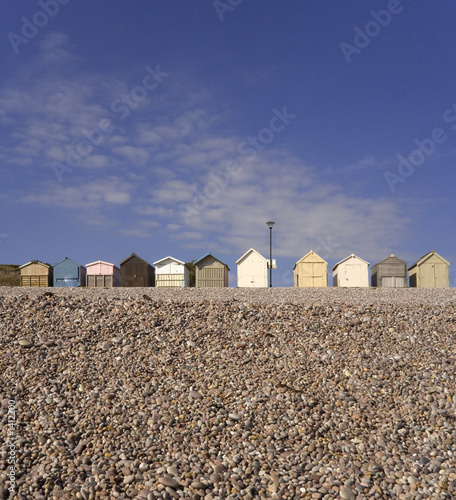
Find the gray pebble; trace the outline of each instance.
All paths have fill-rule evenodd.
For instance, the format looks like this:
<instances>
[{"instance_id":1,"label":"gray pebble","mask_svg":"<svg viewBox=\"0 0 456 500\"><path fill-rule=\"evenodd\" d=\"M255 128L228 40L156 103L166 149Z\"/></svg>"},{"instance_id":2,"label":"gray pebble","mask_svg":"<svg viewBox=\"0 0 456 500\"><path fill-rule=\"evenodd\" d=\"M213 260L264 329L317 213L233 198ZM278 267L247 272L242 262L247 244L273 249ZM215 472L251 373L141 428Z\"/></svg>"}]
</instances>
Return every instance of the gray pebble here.
<instances>
[{"instance_id":1,"label":"gray pebble","mask_svg":"<svg viewBox=\"0 0 456 500\"><path fill-rule=\"evenodd\" d=\"M161 477L158 479L159 483L165 486L167 486L174 489L178 487L179 485L178 481L170 477L164 476L166 477Z\"/></svg>"},{"instance_id":2,"label":"gray pebble","mask_svg":"<svg viewBox=\"0 0 456 500\"><path fill-rule=\"evenodd\" d=\"M33 346L35 344L30 340L26 339L22 339L20 340L19 341L19 345L23 347L29 348Z\"/></svg>"},{"instance_id":3,"label":"gray pebble","mask_svg":"<svg viewBox=\"0 0 456 500\"><path fill-rule=\"evenodd\" d=\"M198 392L193 390L189 392L189 395L191 398L199 400L202 399L202 395Z\"/></svg>"},{"instance_id":4,"label":"gray pebble","mask_svg":"<svg viewBox=\"0 0 456 500\"><path fill-rule=\"evenodd\" d=\"M356 496L353 490L344 486L342 487L341 487L339 492L341 499L346 500L355 500L356 498Z\"/></svg>"}]
</instances>

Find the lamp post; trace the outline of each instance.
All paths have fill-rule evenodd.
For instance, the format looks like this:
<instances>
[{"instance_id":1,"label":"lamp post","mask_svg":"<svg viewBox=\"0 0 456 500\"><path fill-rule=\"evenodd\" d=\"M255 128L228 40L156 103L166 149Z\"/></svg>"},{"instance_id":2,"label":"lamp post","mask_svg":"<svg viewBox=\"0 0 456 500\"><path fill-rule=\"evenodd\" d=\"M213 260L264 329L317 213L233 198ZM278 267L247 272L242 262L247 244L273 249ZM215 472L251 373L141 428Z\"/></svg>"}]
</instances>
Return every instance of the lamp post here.
<instances>
[{"instance_id":1,"label":"lamp post","mask_svg":"<svg viewBox=\"0 0 456 500\"><path fill-rule=\"evenodd\" d=\"M270 253L269 280L269 287L272 287L272 229L275 223L273 221L269 221L266 223L269 228L270 232Z\"/></svg>"}]
</instances>

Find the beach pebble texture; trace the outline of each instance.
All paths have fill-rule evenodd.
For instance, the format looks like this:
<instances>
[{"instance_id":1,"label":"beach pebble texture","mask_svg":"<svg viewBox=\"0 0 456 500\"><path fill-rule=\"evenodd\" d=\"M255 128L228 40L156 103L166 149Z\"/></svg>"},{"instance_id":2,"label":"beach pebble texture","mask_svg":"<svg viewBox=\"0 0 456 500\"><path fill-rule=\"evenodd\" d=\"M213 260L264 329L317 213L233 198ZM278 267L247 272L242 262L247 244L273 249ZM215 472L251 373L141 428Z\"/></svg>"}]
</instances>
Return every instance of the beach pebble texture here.
<instances>
[{"instance_id":1,"label":"beach pebble texture","mask_svg":"<svg viewBox=\"0 0 456 500\"><path fill-rule=\"evenodd\" d=\"M52 289L0 288L0 416L1 420L0 499L190 499L201 500L265 498L290 499L456 499L456 289L153 289ZM15 492L9 497L11 446L14 437ZM16 414L13 428L8 423L12 402Z\"/></svg>"}]
</instances>

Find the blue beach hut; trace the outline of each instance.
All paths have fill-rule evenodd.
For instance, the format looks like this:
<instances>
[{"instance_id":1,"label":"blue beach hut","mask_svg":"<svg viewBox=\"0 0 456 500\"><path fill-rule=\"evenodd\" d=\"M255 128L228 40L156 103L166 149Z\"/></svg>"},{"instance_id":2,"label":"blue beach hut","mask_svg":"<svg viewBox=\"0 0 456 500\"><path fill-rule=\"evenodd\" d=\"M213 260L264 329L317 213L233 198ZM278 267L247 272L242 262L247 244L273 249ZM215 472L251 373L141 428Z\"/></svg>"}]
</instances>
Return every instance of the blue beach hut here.
<instances>
[{"instance_id":1,"label":"blue beach hut","mask_svg":"<svg viewBox=\"0 0 456 500\"><path fill-rule=\"evenodd\" d=\"M83 266L78 264L67 257L53 266L53 287L74 287L85 286L86 282L86 268Z\"/></svg>"}]
</instances>

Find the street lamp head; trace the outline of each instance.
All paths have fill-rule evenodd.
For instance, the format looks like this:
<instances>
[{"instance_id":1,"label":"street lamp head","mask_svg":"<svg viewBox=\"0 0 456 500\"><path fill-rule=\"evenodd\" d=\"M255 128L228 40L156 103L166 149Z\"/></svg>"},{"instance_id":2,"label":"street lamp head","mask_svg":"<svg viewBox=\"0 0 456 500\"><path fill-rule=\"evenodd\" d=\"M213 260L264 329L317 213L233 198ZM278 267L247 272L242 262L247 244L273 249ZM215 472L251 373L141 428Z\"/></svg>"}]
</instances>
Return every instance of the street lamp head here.
<instances>
[{"instance_id":1,"label":"street lamp head","mask_svg":"<svg viewBox=\"0 0 456 500\"><path fill-rule=\"evenodd\" d=\"M266 223L269 228L272 229L272 228L275 223L276 222L270 221L269 221Z\"/></svg>"}]
</instances>

